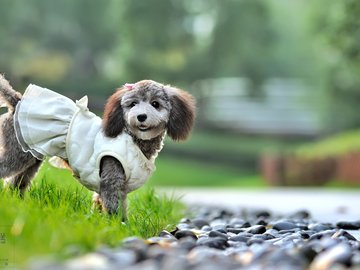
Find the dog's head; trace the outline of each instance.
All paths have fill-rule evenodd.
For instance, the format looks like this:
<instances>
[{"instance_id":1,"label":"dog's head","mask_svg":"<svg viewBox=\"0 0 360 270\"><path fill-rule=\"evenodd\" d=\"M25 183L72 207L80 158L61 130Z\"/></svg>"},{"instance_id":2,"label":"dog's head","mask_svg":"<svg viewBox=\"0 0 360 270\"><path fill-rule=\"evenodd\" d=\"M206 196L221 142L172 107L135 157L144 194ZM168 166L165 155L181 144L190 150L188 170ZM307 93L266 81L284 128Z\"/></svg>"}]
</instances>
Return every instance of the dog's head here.
<instances>
[{"instance_id":1,"label":"dog's head","mask_svg":"<svg viewBox=\"0 0 360 270\"><path fill-rule=\"evenodd\" d=\"M125 129L130 132L138 138L144 140L149 140L163 134L166 130L169 136L174 140L185 140L188 136L194 123L195 113L195 100L190 94L177 88L163 85L159 83L149 80L145 80L132 84L126 84L115 92L109 99L105 106L103 121L103 127L105 135L109 137L116 137Z\"/></svg>"}]
</instances>

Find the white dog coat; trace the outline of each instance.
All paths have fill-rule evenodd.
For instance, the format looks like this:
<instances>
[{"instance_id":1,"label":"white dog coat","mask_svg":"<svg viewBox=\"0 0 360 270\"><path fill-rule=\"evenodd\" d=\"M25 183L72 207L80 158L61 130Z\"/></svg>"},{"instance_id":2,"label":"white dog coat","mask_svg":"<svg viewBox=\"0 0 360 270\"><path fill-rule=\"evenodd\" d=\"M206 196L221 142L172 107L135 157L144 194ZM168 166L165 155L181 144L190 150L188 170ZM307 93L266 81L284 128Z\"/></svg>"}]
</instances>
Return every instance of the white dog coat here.
<instances>
[{"instance_id":1,"label":"white dog coat","mask_svg":"<svg viewBox=\"0 0 360 270\"><path fill-rule=\"evenodd\" d=\"M29 151L35 158L42 159L46 156L58 156L68 161L70 166L81 183L89 189L98 192L100 187L100 162L103 156L112 156L120 162L125 172L126 179L130 191L138 188L143 185L155 169L154 163L156 156L148 160L133 141L130 135L124 132L115 138L111 138L104 136L101 126L101 119L87 109L88 100L86 96L76 103L64 96L45 88L30 84L27 88L21 100L16 107L14 118L16 136L24 151Z\"/></svg>"}]
</instances>

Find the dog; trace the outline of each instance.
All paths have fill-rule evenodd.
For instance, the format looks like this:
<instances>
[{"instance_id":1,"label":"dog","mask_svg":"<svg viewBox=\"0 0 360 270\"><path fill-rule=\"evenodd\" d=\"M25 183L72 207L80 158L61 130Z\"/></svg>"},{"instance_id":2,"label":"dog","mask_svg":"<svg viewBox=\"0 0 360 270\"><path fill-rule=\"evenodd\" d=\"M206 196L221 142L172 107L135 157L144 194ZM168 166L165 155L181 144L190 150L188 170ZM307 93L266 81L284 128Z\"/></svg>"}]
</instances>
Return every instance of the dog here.
<instances>
[{"instance_id":1,"label":"dog","mask_svg":"<svg viewBox=\"0 0 360 270\"><path fill-rule=\"evenodd\" d=\"M8 112L0 116L0 178L4 178L7 184L14 189L19 189L21 195L27 189L32 179L38 170L44 158L54 156L63 160L72 170L75 177L86 187L94 192L93 202L100 205L103 211L112 214L121 213L125 221L127 216L127 209L126 198L128 193L142 186L155 170L154 161L163 146L164 139L167 134L172 140L178 141L187 139L193 127L195 116L195 100L193 96L181 89L149 80L140 81L133 84L126 84L115 91L106 102L102 119L88 110L86 96L76 103L64 96L45 88L30 84L23 95L13 89L7 80L0 73L0 99L3 105L8 108Z\"/></svg>"}]
</instances>

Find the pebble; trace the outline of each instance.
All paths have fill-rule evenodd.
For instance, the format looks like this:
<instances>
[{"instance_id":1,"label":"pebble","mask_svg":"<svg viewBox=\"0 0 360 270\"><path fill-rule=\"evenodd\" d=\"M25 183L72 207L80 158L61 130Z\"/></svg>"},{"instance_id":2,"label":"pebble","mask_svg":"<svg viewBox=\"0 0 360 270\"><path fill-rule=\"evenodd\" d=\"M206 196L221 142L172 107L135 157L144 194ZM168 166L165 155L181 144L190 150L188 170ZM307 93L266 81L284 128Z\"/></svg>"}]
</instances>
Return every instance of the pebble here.
<instances>
[{"instance_id":1,"label":"pebble","mask_svg":"<svg viewBox=\"0 0 360 270\"><path fill-rule=\"evenodd\" d=\"M273 226L273 229L280 231L287 230L291 230L297 228L296 224L291 222L285 221L278 221L280 222L276 222Z\"/></svg>"},{"instance_id":2,"label":"pebble","mask_svg":"<svg viewBox=\"0 0 360 270\"><path fill-rule=\"evenodd\" d=\"M239 235L241 234L234 236L229 239L230 241L241 242L247 242L250 238L252 236Z\"/></svg>"},{"instance_id":3,"label":"pebble","mask_svg":"<svg viewBox=\"0 0 360 270\"><path fill-rule=\"evenodd\" d=\"M206 206L190 207L189 212L193 218L184 217L172 232L163 230L156 236L146 239L131 237L123 240L118 247L113 248L101 247L93 252L83 255L74 252L74 257L62 263L54 262L53 265L37 263L29 266L29 269L107 269L142 270L197 270L270 269L321 270L332 269L360 269L360 241L355 238L359 237L360 221L343 221L333 224L316 221L305 209L286 216L278 216L266 210L262 211L239 211Z\"/></svg>"},{"instance_id":4,"label":"pebble","mask_svg":"<svg viewBox=\"0 0 360 270\"><path fill-rule=\"evenodd\" d=\"M209 225L208 221L205 220L200 218L196 218L192 220L192 223L199 229L200 229L205 226L209 226Z\"/></svg>"},{"instance_id":5,"label":"pebble","mask_svg":"<svg viewBox=\"0 0 360 270\"><path fill-rule=\"evenodd\" d=\"M324 223L326 224L322 223L312 223L308 225L308 228L311 230L318 232L326 230L334 229L335 228L332 224Z\"/></svg>"},{"instance_id":6,"label":"pebble","mask_svg":"<svg viewBox=\"0 0 360 270\"><path fill-rule=\"evenodd\" d=\"M207 238L203 237L205 238L201 238L197 241L197 245L201 246L205 246L209 247L223 250L227 248L225 247L229 247L229 244L227 240L221 237L217 237Z\"/></svg>"},{"instance_id":7,"label":"pebble","mask_svg":"<svg viewBox=\"0 0 360 270\"><path fill-rule=\"evenodd\" d=\"M174 236L178 239L180 239L186 237L190 237L196 239L197 239L197 237L193 231L187 230L180 230L176 232Z\"/></svg>"},{"instance_id":8,"label":"pebble","mask_svg":"<svg viewBox=\"0 0 360 270\"><path fill-rule=\"evenodd\" d=\"M336 264L342 265L345 266L351 266L352 264L351 260L353 255L351 249L349 245L344 243L341 243L327 250L326 250L315 257L314 261L310 264L310 269L329 269Z\"/></svg>"},{"instance_id":9,"label":"pebble","mask_svg":"<svg viewBox=\"0 0 360 270\"><path fill-rule=\"evenodd\" d=\"M349 222L345 221L339 221L341 222L336 223L336 227L343 229L356 230L360 229L360 221Z\"/></svg>"},{"instance_id":10,"label":"pebble","mask_svg":"<svg viewBox=\"0 0 360 270\"><path fill-rule=\"evenodd\" d=\"M266 230L265 226L261 225L255 225L251 227L249 227L246 231L247 233L254 234L261 234L265 232L266 232Z\"/></svg>"},{"instance_id":11,"label":"pebble","mask_svg":"<svg viewBox=\"0 0 360 270\"><path fill-rule=\"evenodd\" d=\"M217 231L210 231L209 235L207 236L212 237L218 237L222 238L226 240L228 239L228 236L225 234L221 232Z\"/></svg>"}]
</instances>

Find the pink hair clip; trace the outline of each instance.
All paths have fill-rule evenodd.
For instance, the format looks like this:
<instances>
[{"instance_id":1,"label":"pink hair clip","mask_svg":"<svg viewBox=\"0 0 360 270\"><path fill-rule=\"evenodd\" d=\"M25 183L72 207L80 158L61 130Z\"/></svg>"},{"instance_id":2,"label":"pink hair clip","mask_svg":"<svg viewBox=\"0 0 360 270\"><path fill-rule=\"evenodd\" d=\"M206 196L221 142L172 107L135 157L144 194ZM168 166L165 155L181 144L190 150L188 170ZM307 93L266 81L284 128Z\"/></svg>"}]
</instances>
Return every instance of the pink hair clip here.
<instances>
[{"instance_id":1,"label":"pink hair clip","mask_svg":"<svg viewBox=\"0 0 360 270\"><path fill-rule=\"evenodd\" d=\"M127 83L123 86L129 90L132 90L133 89L135 84Z\"/></svg>"}]
</instances>

